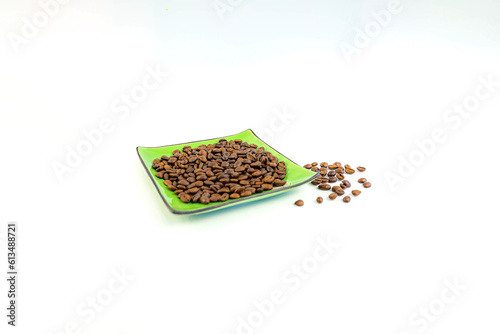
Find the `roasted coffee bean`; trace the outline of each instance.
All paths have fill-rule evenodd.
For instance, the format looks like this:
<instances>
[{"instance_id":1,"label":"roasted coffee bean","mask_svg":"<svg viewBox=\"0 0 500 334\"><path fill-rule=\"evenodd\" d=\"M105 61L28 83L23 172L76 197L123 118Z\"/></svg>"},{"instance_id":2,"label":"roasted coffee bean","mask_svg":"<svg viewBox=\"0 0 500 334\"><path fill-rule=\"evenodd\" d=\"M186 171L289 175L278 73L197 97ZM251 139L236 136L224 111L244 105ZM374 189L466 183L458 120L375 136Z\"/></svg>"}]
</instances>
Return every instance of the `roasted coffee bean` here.
<instances>
[{"instance_id":1,"label":"roasted coffee bean","mask_svg":"<svg viewBox=\"0 0 500 334\"><path fill-rule=\"evenodd\" d=\"M329 179L326 177L321 177L317 178L321 183L327 183Z\"/></svg>"},{"instance_id":2,"label":"roasted coffee bean","mask_svg":"<svg viewBox=\"0 0 500 334\"><path fill-rule=\"evenodd\" d=\"M318 178L314 179L312 182L311 180L311 184L316 185L318 185L322 183L320 179Z\"/></svg>"},{"instance_id":3,"label":"roasted coffee bean","mask_svg":"<svg viewBox=\"0 0 500 334\"><path fill-rule=\"evenodd\" d=\"M358 181L358 183L364 183L368 180L365 178L360 178Z\"/></svg>"},{"instance_id":4,"label":"roasted coffee bean","mask_svg":"<svg viewBox=\"0 0 500 334\"><path fill-rule=\"evenodd\" d=\"M344 195L345 193L343 189L339 186L335 186L334 185L333 190L337 195Z\"/></svg>"},{"instance_id":5,"label":"roasted coffee bean","mask_svg":"<svg viewBox=\"0 0 500 334\"><path fill-rule=\"evenodd\" d=\"M344 170L341 166L340 168L336 168L334 171L338 174L343 174L344 172Z\"/></svg>"},{"instance_id":6,"label":"roasted coffee bean","mask_svg":"<svg viewBox=\"0 0 500 334\"><path fill-rule=\"evenodd\" d=\"M347 187L344 183L341 183L339 186L343 189L345 190Z\"/></svg>"},{"instance_id":7,"label":"roasted coffee bean","mask_svg":"<svg viewBox=\"0 0 500 334\"><path fill-rule=\"evenodd\" d=\"M312 166L311 171L316 172L320 171L319 170L319 168L317 167L313 167Z\"/></svg>"},{"instance_id":8,"label":"roasted coffee bean","mask_svg":"<svg viewBox=\"0 0 500 334\"><path fill-rule=\"evenodd\" d=\"M316 201L318 201L316 202L320 204L323 203L323 198L321 197L317 197Z\"/></svg>"},{"instance_id":9,"label":"roasted coffee bean","mask_svg":"<svg viewBox=\"0 0 500 334\"><path fill-rule=\"evenodd\" d=\"M303 166L303 167L307 169L311 169L313 167L312 164L307 164Z\"/></svg>"},{"instance_id":10,"label":"roasted coffee bean","mask_svg":"<svg viewBox=\"0 0 500 334\"><path fill-rule=\"evenodd\" d=\"M346 164L344 165L345 169L351 169L351 168L349 164Z\"/></svg>"},{"instance_id":11,"label":"roasted coffee bean","mask_svg":"<svg viewBox=\"0 0 500 334\"><path fill-rule=\"evenodd\" d=\"M327 183L323 184L321 184L317 187L321 190L330 190L331 188L331 186Z\"/></svg>"},{"instance_id":12,"label":"roasted coffee bean","mask_svg":"<svg viewBox=\"0 0 500 334\"><path fill-rule=\"evenodd\" d=\"M296 206L303 206L304 204L303 200L297 200L295 203Z\"/></svg>"},{"instance_id":13,"label":"roasted coffee bean","mask_svg":"<svg viewBox=\"0 0 500 334\"><path fill-rule=\"evenodd\" d=\"M336 169L336 166L334 164L330 164L329 166L328 164L328 169L332 170Z\"/></svg>"},{"instance_id":14,"label":"roasted coffee bean","mask_svg":"<svg viewBox=\"0 0 500 334\"><path fill-rule=\"evenodd\" d=\"M320 175L325 176L327 173L327 168L322 168L324 167L320 168Z\"/></svg>"},{"instance_id":15,"label":"roasted coffee bean","mask_svg":"<svg viewBox=\"0 0 500 334\"><path fill-rule=\"evenodd\" d=\"M336 174L337 173L333 170L329 170L331 171L328 171L327 176L335 176Z\"/></svg>"},{"instance_id":16,"label":"roasted coffee bean","mask_svg":"<svg viewBox=\"0 0 500 334\"><path fill-rule=\"evenodd\" d=\"M320 167L326 168L328 165L328 163L326 162L321 162Z\"/></svg>"},{"instance_id":17,"label":"roasted coffee bean","mask_svg":"<svg viewBox=\"0 0 500 334\"><path fill-rule=\"evenodd\" d=\"M363 172L367 169L364 167L357 167L357 170L361 172Z\"/></svg>"},{"instance_id":18,"label":"roasted coffee bean","mask_svg":"<svg viewBox=\"0 0 500 334\"><path fill-rule=\"evenodd\" d=\"M238 140L229 140L222 139L216 143L194 147L188 145L179 150L175 150L170 156L164 155L153 160L152 166L155 171L155 176L163 180L166 187L177 195L181 201L206 204L213 202L218 202L250 195L259 191L270 190L276 187L280 187L286 184L287 169L284 161L279 161L277 157L255 144L251 144Z\"/></svg>"},{"instance_id":19,"label":"roasted coffee bean","mask_svg":"<svg viewBox=\"0 0 500 334\"><path fill-rule=\"evenodd\" d=\"M351 187L351 183L347 180L343 180L342 182L347 188Z\"/></svg>"},{"instance_id":20,"label":"roasted coffee bean","mask_svg":"<svg viewBox=\"0 0 500 334\"><path fill-rule=\"evenodd\" d=\"M343 198L343 202L348 203L351 201L351 197L350 196L346 196Z\"/></svg>"},{"instance_id":21,"label":"roasted coffee bean","mask_svg":"<svg viewBox=\"0 0 500 334\"><path fill-rule=\"evenodd\" d=\"M274 186L278 187L286 185L287 181L282 180L278 179L275 179L273 183L274 185Z\"/></svg>"},{"instance_id":22,"label":"roasted coffee bean","mask_svg":"<svg viewBox=\"0 0 500 334\"><path fill-rule=\"evenodd\" d=\"M334 183L338 181L338 179L334 176L330 177L329 176L328 182L330 183Z\"/></svg>"},{"instance_id":23,"label":"roasted coffee bean","mask_svg":"<svg viewBox=\"0 0 500 334\"><path fill-rule=\"evenodd\" d=\"M330 194L329 197L330 200L334 200L338 197L337 193L334 193L334 192Z\"/></svg>"},{"instance_id":24,"label":"roasted coffee bean","mask_svg":"<svg viewBox=\"0 0 500 334\"><path fill-rule=\"evenodd\" d=\"M353 190L352 193L352 195L357 196L361 194L361 191L359 190Z\"/></svg>"},{"instance_id":25,"label":"roasted coffee bean","mask_svg":"<svg viewBox=\"0 0 500 334\"><path fill-rule=\"evenodd\" d=\"M364 188L370 188L371 187L371 183L369 182L364 182L363 185Z\"/></svg>"},{"instance_id":26,"label":"roasted coffee bean","mask_svg":"<svg viewBox=\"0 0 500 334\"><path fill-rule=\"evenodd\" d=\"M313 166L314 167L318 165L318 162L314 162L310 164Z\"/></svg>"},{"instance_id":27,"label":"roasted coffee bean","mask_svg":"<svg viewBox=\"0 0 500 334\"><path fill-rule=\"evenodd\" d=\"M266 190L271 190L273 189L273 185L271 184L264 183L262 186L263 189Z\"/></svg>"},{"instance_id":28,"label":"roasted coffee bean","mask_svg":"<svg viewBox=\"0 0 500 334\"><path fill-rule=\"evenodd\" d=\"M345 171L345 173L350 174L354 174L355 172L355 170L350 168L346 168Z\"/></svg>"},{"instance_id":29,"label":"roasted coffee bean","mask_svg":"<svg viewBox=\"0 0 500 334\"><path fill-rule=\"evenodd\" d=\"M336 176L338 180L344 180L345 176L341 173L338 173Z\"/></svg>"}]
</instances>

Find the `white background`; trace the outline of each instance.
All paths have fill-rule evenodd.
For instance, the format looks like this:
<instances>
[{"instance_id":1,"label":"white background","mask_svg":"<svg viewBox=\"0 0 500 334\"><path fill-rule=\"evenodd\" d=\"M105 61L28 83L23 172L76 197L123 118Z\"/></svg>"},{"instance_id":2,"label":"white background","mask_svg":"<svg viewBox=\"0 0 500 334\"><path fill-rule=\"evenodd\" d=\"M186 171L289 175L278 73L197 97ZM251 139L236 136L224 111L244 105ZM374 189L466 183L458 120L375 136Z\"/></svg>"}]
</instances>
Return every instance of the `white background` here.
<instances>
[{"instance_id":1,"label":"white background","mask_svg":"<svg viewBox=\"0 0 500 334\"><path fill-rule=\"evenodd\" d=\"M12 220L19 224L19 265L18 328L6 326L7 281L0 283L1 333L64 333L67 324L77 323L79 333L237 333L238 317L247 318L255 309L254 302L268 299L274 288L286 292L286 300L257 328L250 328L255 333L498 333L500 287L498 227L498 164L500 86L456 128L442 118L448 109L474 95L482 77L500 81L499 1L401 1L401 11L349 61L341 51L342 42L353 44L358 30L375 21L371 13L387 9L387 1L287 1L243 0L220 18L211 1L70 1L23 43L15 48L8 37L22 34L24 16L30 21L41 9L37 0L1 1L0 130L1 269L6 272L6 224ZM189 217L172 215L164 205L136 157L135 146L158 146L234 134L249 128L261 133L273 126L277 111L286 110L294 115L268 135L268 143L299 164L315 161L341 162L368 167L363 175L374 184L348 205L338 200L315 204L318 191L309 184L274 198L209 214ZM341 246L293 292L282 278L294 263L299 264L313 254L318 237L335 239ZM113 102L142 83L148 66L170 72L168 77L122 120L112 109ZM113 121L114 128L77 166L58 180L52 164L65 162L68 148L75 148L105 118ZM386 179L387 172L397 173L401 157L407 159L418 150L415 142L430 138L434 129L442 128L447 138L392 190ZM88 299L104 293L115 272L124 270L133 278L91 321L76 310ZM448 279L467 287L422 331L408 319L439 299ZM299 197L307 203L301 208L292 205Z\"/></svg>"}]
</instances>

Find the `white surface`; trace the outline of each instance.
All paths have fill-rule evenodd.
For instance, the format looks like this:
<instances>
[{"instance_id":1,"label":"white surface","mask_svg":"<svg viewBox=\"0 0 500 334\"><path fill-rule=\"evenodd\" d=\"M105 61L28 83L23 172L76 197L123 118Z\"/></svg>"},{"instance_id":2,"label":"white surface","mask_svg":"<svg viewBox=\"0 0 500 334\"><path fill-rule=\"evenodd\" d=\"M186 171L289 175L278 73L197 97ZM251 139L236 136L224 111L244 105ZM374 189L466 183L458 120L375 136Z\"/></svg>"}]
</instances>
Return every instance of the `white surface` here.
<instances>
[{"instance_id":1,"label":"white surface","mask_svg":"<svg viewBox=\"0 0 500 334\"><path fill-rule=\"evenodd\" d=\"M500 286L498 229L498 158L500 88L455 130L442 119L446 110L475 92L479 75L500 81L498 1L443 1L403 2L403 11L348 64L339 47L341 41L352 43L356 29L371 21L370 11L386 8L384 1L326 1L304 2L249 0L238 5L221 22L210 1L70 2L16 54L6 37L0 45L0 120L2 231L10 220L19 223L19 324L16 329L8 328L2 312L2 333L60 333L74 320L82 333L237 333L238 317L246 317L255 309L254 302L268 298L275 288L287 292L286 299L253 333L419 333L407 319L440 296L447 278L468 286L424 331L430 333L498 332ZM321 206L313 202L319 193L308 185L267 200L206 215L179 218L168 212L139 162L134 147L163 145L233 134L251 127L258 132L273 125L274 109L283 110L284 105L295 117L273 134L270 144L297 163L336 161L368 167L364 174L374 185L348 204L326 200ZM408 157L416 148L414 141L429 138L436 127L446 130L447 140L392 192L383 175L398 168L398 156ZM81 132L96 128L105 117L116 126L81 164L59 182L50 164L64 161L67 145L74 147L85 138ZM316 237L338 240L340 247L293 293L282 279L291 265L310 257L317 245ZM143 81L146 66L158 66L171 75L123 120L112 110L111 103ZM122 268L135 277L90 323L76 311L81 303L101 292ZM1 2L2 35L21 31L22 18L40 10L36 1ZM0 305L6 305L6 284L2 279ZM307 202L301 209L292 205L299 197ZM5 240L1 240L1 262L5 263Z\"/></svg>"}]
</instances>

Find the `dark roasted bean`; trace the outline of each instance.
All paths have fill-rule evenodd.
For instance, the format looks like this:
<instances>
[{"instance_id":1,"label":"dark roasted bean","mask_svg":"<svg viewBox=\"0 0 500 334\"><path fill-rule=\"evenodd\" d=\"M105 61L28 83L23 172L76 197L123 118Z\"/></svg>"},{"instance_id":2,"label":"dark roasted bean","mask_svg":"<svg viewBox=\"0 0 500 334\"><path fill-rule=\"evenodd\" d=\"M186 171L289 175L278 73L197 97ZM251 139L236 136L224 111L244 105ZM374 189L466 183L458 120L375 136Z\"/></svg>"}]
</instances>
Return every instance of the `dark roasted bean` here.
<instances>
[{"instance_id":1,"label":"dark roasted bean","mask_svg":"<svg viewBox=\"0 0 500 334\"><path fill-rule=\"evenodd\" d=\"M338 196L336 193L332 192L329 196L330 201L331 200L335 200Z\"/></svg>"},{"instance_id":2,"label":"dark roasted bean","mask_svg":"<svg viewBox=\"0 0 500 334\"><path fill-rule=\"evenodd\" d=\"M353 196L357 196L361 194L361 191L359 190L353 190L352 193Z\"/></svg>"},{"instance_id":3,"label":"dark roasted bean","mask_svg":"<svg viewBox=\"0 0 500 334\"><path fill-rule=\"evenodd\" d=\"M347 180L343 180L342 182L347 188L351 187L351 183Z\"/></svg>"},{"instance_id":4,"label":"dark roasted bean","mask_svg":"<svg viewBox=\"0 0 500 334\"><path fill-rule=\"evenodd\" d=\"M331 188L331 186L327 183L323 184L321 184L317 187L321 190L330 190Z\"/></svg>"},{"instance_id":5,"label":"dark roasted bean","mask_svg":"<svg viewBox=\"0 0 500 334\"><path fill-rule=\"evenodd\" d=\"M316 202L320 204L323 203L323 198L321 197L317 197L316 201L318 201Z\"/></svg>"}]
</instances>

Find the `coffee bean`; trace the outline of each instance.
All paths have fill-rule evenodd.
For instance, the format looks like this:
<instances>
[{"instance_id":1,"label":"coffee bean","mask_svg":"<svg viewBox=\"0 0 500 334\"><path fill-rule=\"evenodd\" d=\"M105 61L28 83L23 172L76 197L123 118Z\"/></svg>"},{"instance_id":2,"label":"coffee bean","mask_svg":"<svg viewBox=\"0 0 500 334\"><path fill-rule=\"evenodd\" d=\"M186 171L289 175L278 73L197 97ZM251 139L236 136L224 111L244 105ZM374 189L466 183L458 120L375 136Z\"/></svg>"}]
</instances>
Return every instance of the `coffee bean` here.
<instances>
[{"instance_id":1,"label":"coffee bean","mask_svg":"<svg viewBox=\"0 0 500 334\"><path fill-rule=\"evenodd\" d=\"M321 162L320 167L326 168L328 165L328 163L326 162Z\"/></svg>"},{"instance_id":2,"label":"coffee bean","mask_svg":"<svg viewBox=\"0 0 500 334\"><path fill-rule=\"evenodd\" d=\"M350 174L354 174L355 172L355 170L351 168L346 168L345 171L345 173Z\"/></svg>"},{"instance_id":3,"label":"coffee bean","mask_svg":"<svg viewBox=\"0 0 500 334\"><path fill-rule=\"evenodd\" d=\"M333 193L330 194L329 197L330 200L335 200L338 196L337 194L333 192Z\"/></svg>"},{"instance_id":4,"label":"coffee bean","mask_svg":"<svg viewBox=\"0 0 500 334\"><path fill-rule=\"evenodd\" d=\"M344 180L345 176L341 173L338 173L336 176L338 180Z\"/></svg>"},{"instance_id":5,"label":"coffee bean","mask_svg":"<svg viewBox=\"0 0 500 334\"><path fill-rule=\"evenodd\" d=\"M321 190L330 190L331 188L331 186L327 183L323 184L321 184L317 187Z\"/></svg>"},{"instance_id":6,"label":"coffee bean","mask_svg":"<svg viewBox=\"0 0 500 334\"><path fill-rule=\"evenodd\" d=\"M328 164L328 169L332 170L336 169L336 166L334 164L330 164L329 166Z\"/></svg>"},{"instance_id":7,"label":"coffee bean","mask_svg":"<svg viewBox=\"0 0 500 334\"><path fill-rule=\"evenodd\" d=\"M314 167L318 165L318 162L314 162L310 164L313 166Z\"/></svg>"},{"instance_id":8,"label":"coffee bean","mask_svg":"<svg viewBox=\"0 0 500 334\"><path fill-rule=\"evenodd\" d=\"M262 188L265 190L271 190L273 189L273 185L272 184L268 184L266 183L262 185Z\"/></svg>"},{"instance_id":9,"label":"coffee bean","mask_svg":"<svg viewBox=\"0 0 500 334\"><path fill-rule=\"evenodd\" d=\"M332 188L333 192L334 192L338 195L344 195L345 193L343 189L339 186L335 186Z\"/></svg>"},{"instance_id":10,"label":"coffee bean","mask_svg":"<svg viewBox=\"0 0 500 334\"><path fill-rule=\"evenodd\" d=\"M341 183L339 186L343 189L345 190L347 187L344 183Z\"/></svg>"},{"instance_id":11,"label":"coffee bean","mask_svg":"<svg viewBox=\"0 0 500 334\"><path fill-rule=\"evenodd\" d=\"M360 183L364 183L368 180L365 178L361 178L357 181Z\"/></svg>"},{"instance_id":12,"label":"coffee bean","mask_svg":"<svg viewBox=\"0 0 500 334\"><path fill-rule=\"evenodd\" d=\"M320 168L320 175L325 176L327 173L327 168L322 168L324 167Z\"/></svg>"},{"instance_id":13,"label":"coffee bean","mask_svg":"<svg viewBox=\"0 0 500 334\"><path fill-rule=\"evenodd\" d=\"M303 200L297 200L295 203L296 206L303 206L304 204Z\"/></svg>"},{"instance_id":14,"label":"coffee bean","mask_svg":"<svg viewBox=\"0 0 500 334\"><path fill-rule=\"evenodd\" d=\"M346 196L343 198L343 202L348 203L351 201L351 197L350 196Z\"/></svg>"},{"instance_id":15,"label":"coffee bean","mask_svg":"<svg viewBox=\"0 0 500 334\"><path fill-rule=\"evenodd\" d=\"M312 166L311 171L316 172L320 171L319 170L319 168L317 167L313 167Z\"/></svg>"},{"instance_id":16,"label":"coffee bean","mask_svg":"<svg viewBox=\"0 0 500 334\"><path fill-rule=\"evenodd\" d=\"M330 183L334 183L338 181L338 179L334 176L330 177L328 179L329 184Z\"/></svg>"},{"instance_id":17,"label":"coffee bean","mask_svg":"<svg viewBox=\"0 0 500 334\"><path fill-rule=\"evenodd\" d=\"M327 176L335 176L336 174L336 172L332 170L330 170L329 172L328 170Z\"/></svg>"},{"instance_id":18,"label":"coffee bean","mask_svg":"<svg viewBox=\"0 0 500 334\"><path fill-rule=\"evenodd\" d=\"M318 180L322 183L327 183L329 180L329 178L325 177L319 177Z\"/></svg>"},{"instance_id":19,"label":"coffee bean","mask_svg":"<svg viewBox=\"0 0 500 334\"><path fill-rule=\"evenodd\" d=\"M361 172L363 172L367 169L364 167L357 167L357 170Z\"/></svg>"},{"instance_id":20,"label":"coffee bean","mask_svg":"<svg viewBox=\"0 0 500 334\"><path fill-rule=\"evenodd\" d=\"M357 196L361 194L361 191L359 190L353 190L352 193L352 195Z\"/></svg>"},{"instance_id":21,"label":"coffee bean","mask_svg":"<svg viewBox=\"0 0 500 334\"><path fill-rule=\"evenodd\" d=\"M321 197L317 197L316 202L317 200L317 203L321 204L323 202L323 198Z\"/></svg>"},{"instance_id":22,"label":"coffee bean","mask_svg":"<svg viewBox=\"0 0 500 334\"><path fill-rule=\"evenodd\" d=\"M369 182L364 182L363 184L364 188L370 188L371 187L371 183Z\"/></svg>"},{"instance_id":23,"label":"coffee bean","mask_svg":"<svg viewBox=\"0 0 500 334\"><path fill-rule=\"evenodd\" d=\"M311 180L311 184L316 185L318 185L322 183L320 179L319 181L319 178L314 179L312 182Z\"/></svg>"},{"instance_id":24,"label":"coffee bean","mask_svg":"<svg viewBox=\"0 0 500 334\"><path fill-rule=\"evenodd\" d=\"M347 188L351 187L351 183L347 180L343 180L342 182Z\"/></svg>"}]
</instances>

